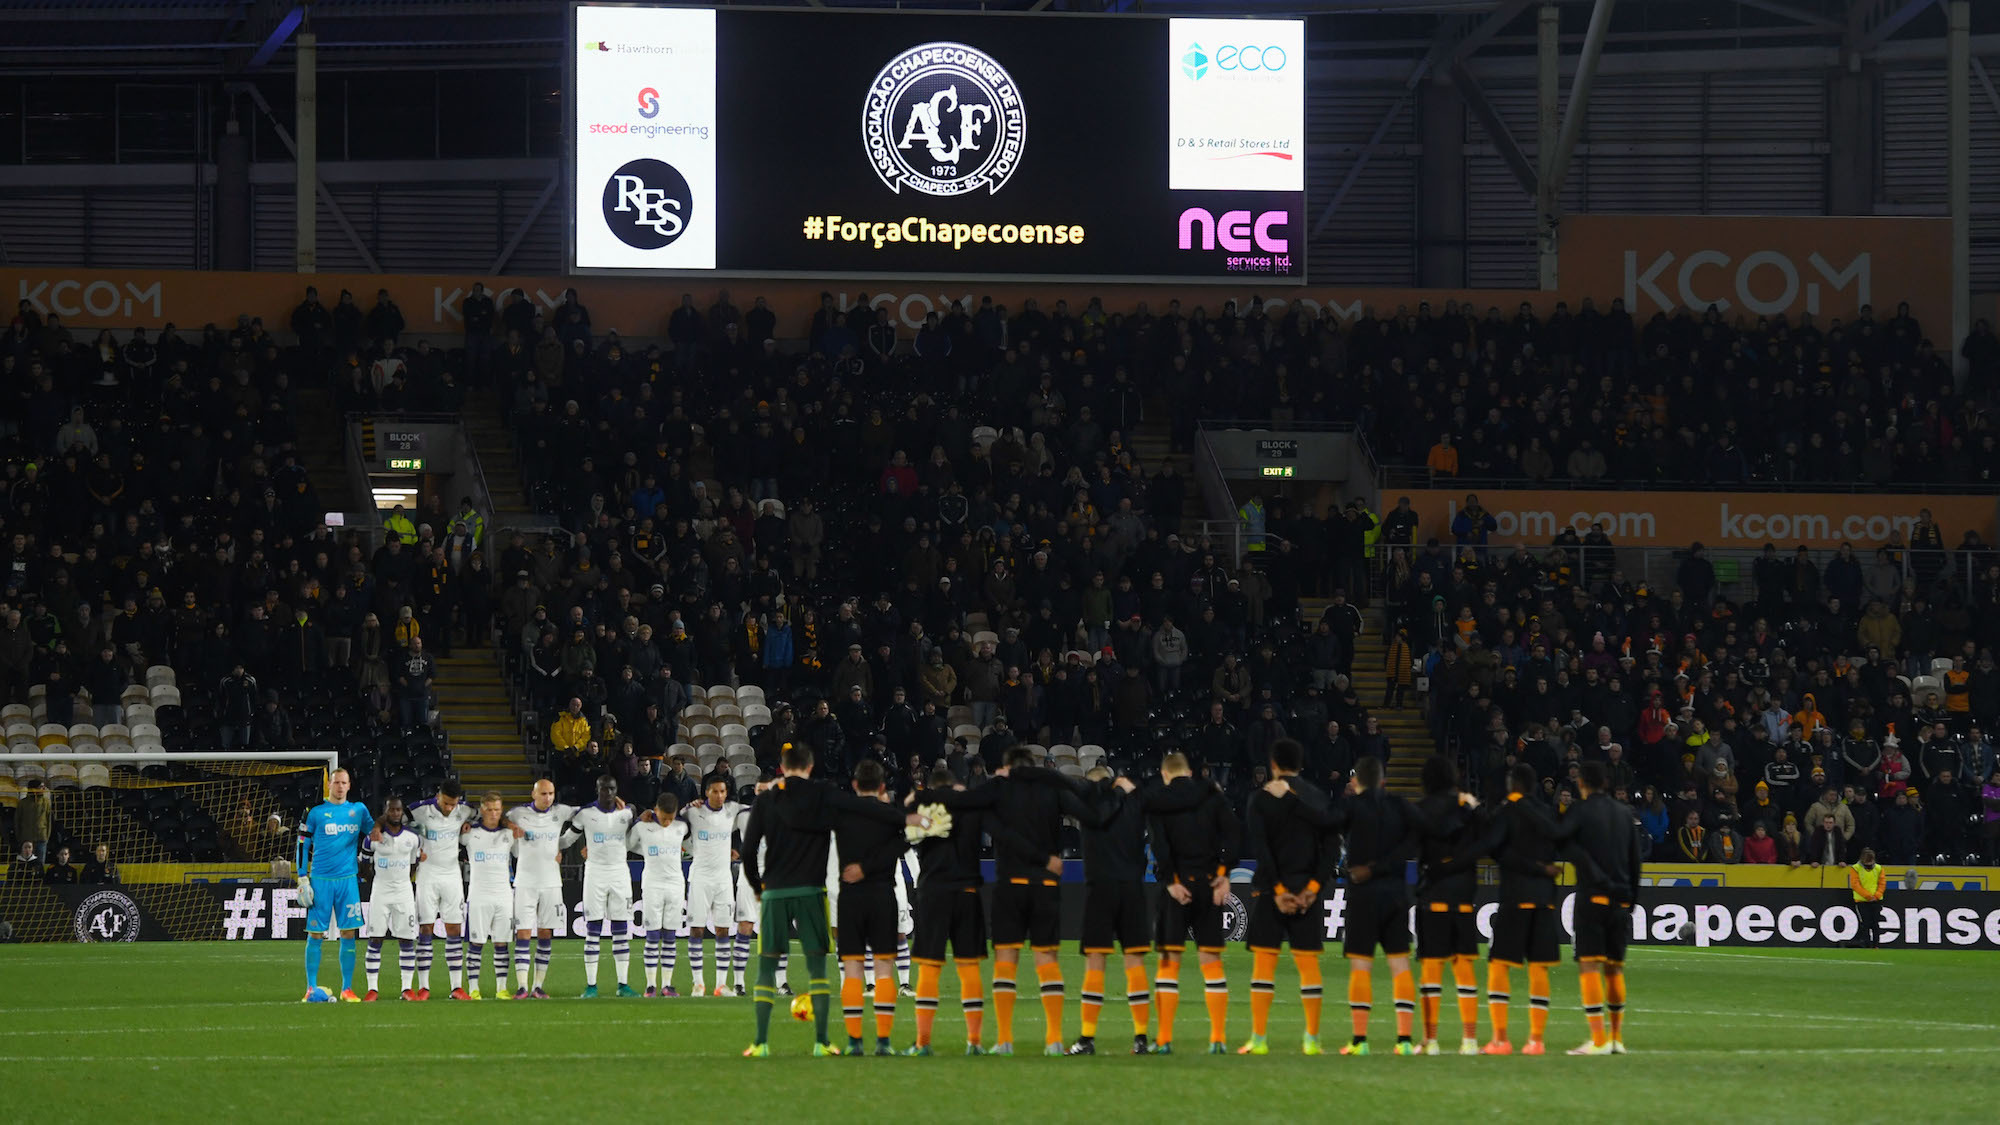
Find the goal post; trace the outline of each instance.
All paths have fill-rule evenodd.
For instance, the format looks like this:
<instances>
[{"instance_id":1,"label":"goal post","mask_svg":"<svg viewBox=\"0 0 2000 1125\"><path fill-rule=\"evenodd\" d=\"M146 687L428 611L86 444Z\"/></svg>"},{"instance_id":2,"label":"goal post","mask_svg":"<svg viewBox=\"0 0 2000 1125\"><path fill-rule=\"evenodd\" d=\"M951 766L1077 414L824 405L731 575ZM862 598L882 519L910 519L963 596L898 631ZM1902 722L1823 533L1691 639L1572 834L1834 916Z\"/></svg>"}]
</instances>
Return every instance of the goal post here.
<instances>
[{"instance_id":1,"label":"goal post","mask_svg":"<svg viewBox=\"0 0 2000 1125\"><path fill-rule=\"evenodd\" d=\"M49 808L49 834L41 861L53 865L65 846L78 883L44 878L45 871L17 873L10 853L6 881L0 885L0 921L11 926L17 940L122 940L140 934L185 940L223 937L217 886L291 879L297 825L307 809L323 800L340 755L335 750L65 753L53 748L0 754L0 811L13 812L30 792L45 792ZM90 866L100 845L106 849L115 877L105 883Z\"/></svg>"}]
</instances>

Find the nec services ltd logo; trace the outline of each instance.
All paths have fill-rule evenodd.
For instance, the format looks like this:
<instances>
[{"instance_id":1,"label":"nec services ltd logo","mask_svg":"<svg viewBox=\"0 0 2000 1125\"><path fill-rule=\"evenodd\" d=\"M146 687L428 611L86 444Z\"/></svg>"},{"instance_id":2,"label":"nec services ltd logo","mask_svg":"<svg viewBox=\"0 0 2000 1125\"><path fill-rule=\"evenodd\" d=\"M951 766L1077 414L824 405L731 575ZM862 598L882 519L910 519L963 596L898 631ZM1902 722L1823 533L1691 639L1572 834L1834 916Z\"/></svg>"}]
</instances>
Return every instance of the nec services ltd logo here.
<instances>
[{"instance_id":1,"label":"nec services ltd logo","mask_svg":"<svg viewBox=\"0 0 2000 1125\"><path fill-rule=\"evenodd\" d=\"M640 90L637 95L638 112L641 117L649 120L657 116L660 111L660 98L658 90L649 86Z\"/></svg>"},{"instance_id":2,"label":"nec services ltd logo","mask_svg":"<svg viewBox=\"0 0 2000 1125\"><path fill-rule=\"evenodd\" d=\"M695 209L691 188L683 174L665 161L643 157L624 164L607 179L601 200L604 219L611 232L626 244L640 250L656 250L671 244L684 233Z\"/></svg>"},{"instance_id":3,"label":"nec services ltd logo","mask_svg":"<svg viewBox=\"0 0 2000 1125\"><path fill-rule=\"evenodd\" d=\"M1222 73L1274 73L1284 70L1290 61L1282 45L1230 44L1218 47L1211 53L1198 43L1190 43L1179 59L1182 72L1190 81L1199 81L1213 70Z\"/></svg>"},{"instance_id":4,"label":"nec services ltd logo","mask_svg":"<svg viewBox=\"0 0 2000 1125\"><path fill-rule=\"evenodd\" d=\"M1025 143L1027 117L1020 90L1002 64L982 50L956 42L933 42L910 48L893 58L876 74L864 97L862 128L864 144L874 173L895 193L906 187L929 196L948 197L978 192L997 193L1018 168Z\"/></svg>"}]
</instances>

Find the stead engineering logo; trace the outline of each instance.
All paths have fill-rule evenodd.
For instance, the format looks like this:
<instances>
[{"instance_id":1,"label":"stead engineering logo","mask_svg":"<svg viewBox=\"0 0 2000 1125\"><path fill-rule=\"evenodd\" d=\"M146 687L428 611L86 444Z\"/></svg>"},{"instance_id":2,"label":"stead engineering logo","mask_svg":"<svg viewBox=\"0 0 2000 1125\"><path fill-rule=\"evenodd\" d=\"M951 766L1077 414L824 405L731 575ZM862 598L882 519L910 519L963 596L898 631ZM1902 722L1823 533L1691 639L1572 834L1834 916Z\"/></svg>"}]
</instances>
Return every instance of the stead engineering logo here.
<instances>
[{"instance_id":1,"label":"stead engineering logo","mask_svg":"<svg viewBox=\"0 0 2000 1125\"><path fill-rule=\"evenodd\" d=\"M641 250L656 250L671 244L683 234L693 214L692 191L685 177L669 163L644 157L622 165L607 180L601 200L606 226L625 244Z\"/></svg>"},{"instance_id":2,"label":"stead engineering logo","mask_svg":"<svg viewBox=\"0 0 2000 1125\"><path fill-rule=\"evenodd\" d=\"M1020 94L1011 76L995 59L978 49L958 43L940 42L913 47L891 60L873 79L864 98L862 129L870 164L884 184L898 194L905 187L933 196L948 197L980 191L996 194L1017 169L1025 141L1026 117Z\"/></svg>"}]
</instances>

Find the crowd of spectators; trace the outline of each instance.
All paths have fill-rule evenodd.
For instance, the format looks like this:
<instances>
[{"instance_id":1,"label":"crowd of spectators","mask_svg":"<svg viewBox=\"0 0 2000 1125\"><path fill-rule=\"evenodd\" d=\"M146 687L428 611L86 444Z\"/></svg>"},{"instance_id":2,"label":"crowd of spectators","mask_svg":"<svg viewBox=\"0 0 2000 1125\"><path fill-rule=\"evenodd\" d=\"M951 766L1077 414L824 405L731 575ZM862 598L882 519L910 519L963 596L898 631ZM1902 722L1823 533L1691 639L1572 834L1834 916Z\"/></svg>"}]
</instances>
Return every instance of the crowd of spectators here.
<instances>
[{"instance_id":1,"label":"crowd of spectators","mask_svg":"<svg viewBox=\"0 0 2000 1125\"><path fill-rule=\"evenodd\" d=\"M1475 316L1469 304L1342 321L1263 305L1108 312L1101 304L949 307L911 334L863 295L844 310L828 296L809 324L781 326L762 300L680 298L663 339L626 342L571 289L556 309L475 289L461 340L408 340L392 295L300 304L288 352L251 319L192 343L106 340L83 358L59 327L24 313L0 358L30 371L13 438L64 463L65 486L109 501L22 508L19 463L10 497L39 584L56 582L47 540L158 569L110 591L180 604L158 575L201 571L195 633L166 629L165 651L221 688L236 657L281 684L336 665L334 641L347 641L375 723L422 721L420 686L436 641L498 639L559 775L695 790L688 765L667 755L691 686L731 681L764 687L774 714L755 742L766 766L786 740L809 741L836 777L871 755L906 785L940 759L974 782L1015 742L1099 744L1130 768L1178 745L1230 788L1247 793L1276 737L1305 742L1311 776L1334 782L1357 755L1391 752L1351 676L1364 608L1382 596L1394 623L1385 709L1419 693L1438 743L1485 783L1513 756L1535 763L1560 801L1572 756L1613 759L1668 856L1698 813L1701 849L1760 854L1791 814L1810 852L1815 802L1845 792L1841 856L1872 842L1889 861L1993 846L1978 826L2000 698L1990 659L2000 569L1903 566L1944 543L1883 543L1906 582L1878 588L1880 558L1790 561L1789 586L1760 564L1756 598L1736 606L1693 564L1667 593L1604 572L1612 555L1486 552L1483 531L1449 549L1395 538L1407 512L1256 500L1269 548L1240 561L1180 523L1189 485L1169 463L1140 464L1130 440L1152 402L1181 446L1203 416L1356 421L1385 458L1445 475L1746 483L1766 479L1982 482L1992 465L1987 407L2000 357L1984 324L1963 347L1974 374L1961 392L1907 313L1828 325L1683 314L1636 327L1622 311ZM348 410L455 409L471 394L496 395L516 439L527 495L562 531L485 544L474 514L442 506L389 517L403 537L370 556L328 535L290 450L289 380L325 379ZM118 424L128 433L108 475L61 436ZM1936 724L1905 682L1954 657ZM256 738L255 695L219 724ZM46 593L17 582L31 618L48 615Z\"/></svg>"},{"instance_id":2,"label":"crowd of spectators","mask_svg":"<svg viewBox=\"0 0 2000 1125\"><path fill-rule=\"evenodd\" d=\"M326 372L245 316L233 327L78 335L24 300L0 340L0 485L8 501L0 519L0 704L27 704L36 684L46 724L116 722L121 694L158 664L173 667L183 704L158 716L166 750L333 747L366 764L378 739L396 739L430 720L427 640L448 638L456 622L427 612L467 565L448 556L451 527L441 514L423 513L423 526L405 525L408 540L377 548L364 529L332 529L297 452L299 379L322 379ZM406 765L441 766L440 756L391 757Z\"/></svg>"},{"instance_id":3,"label":"crowd of spectators","mask_svg":"<svg viewBox=\"0 0 2000 1125\"><path fill-rule=\"evenodd\" d=\"M1427 680L1427 718L1438 749L1457 753L1490 794L1515 761L1534 766L1550 801L1573 800L1580 763L1601 760L1643 817L1659 860L1844 864L1870 846L1888 863L2000 861L2000 764L1993 737L2000 728L2000 553L1879 549L1866 558L1847 544L1830 553L1765 545L1741 583L1725 587L1700 543L1685 551L1671 584L1627 580L1610 549L1597 553L1602 566L1578 565L1562 547L1447 550L1434 542L1423 548L1389 547L1388 622ZM1941 536L1924 512L1910 539L1934 544Z\"/></svg>"}]
</instances>

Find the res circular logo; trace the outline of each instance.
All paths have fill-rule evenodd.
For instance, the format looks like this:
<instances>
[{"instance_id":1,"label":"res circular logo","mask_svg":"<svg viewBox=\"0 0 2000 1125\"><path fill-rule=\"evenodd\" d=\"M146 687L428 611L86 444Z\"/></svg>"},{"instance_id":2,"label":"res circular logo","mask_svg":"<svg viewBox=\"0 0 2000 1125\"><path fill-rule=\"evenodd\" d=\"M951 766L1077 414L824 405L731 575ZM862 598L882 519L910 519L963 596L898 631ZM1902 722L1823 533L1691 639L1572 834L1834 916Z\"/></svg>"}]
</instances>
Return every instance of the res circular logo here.
<instances>
[{"instance_id":1,"label":"res circular logo","mask_svg":"<svg viewBox=\"0 0 2000 1125\"><path fill-rule=\"evenodd\" d=\"M885 185L898 194L905 187L931 196L949 197L981 191L997 193L1018 167L1024 147L1027 119L1020 92L1006 69L984 51L956 42L933 42L906 50L883 67L868 87L863 110L863 137L872 168Z\"/></svg>"},{"instance_id":2,"label":"res circular logo","mask_svg":"<svg viewBox=\"0 0 2000 1125\"><path fill-rule=\"evenodd\" d=\"M684 176L670 164L653 158L641 158L625 163L608 178L602 194L603 217L611 232L627 245L643 250L655 250L669 245L683 234L694 212L691 188Z\"/></svg>"},{"instance_id":3,"label":"res circular logo","mask_svg":"<svg viewBox=\"0 0 2000 1125\"><path fill-rule=\"evenodd\" d=\"M79 904L72 920L77 942L130 942L138 940L141 916L137 904L127 894L114 890L104 890L90 895Z\"/></svg>"},{"instance_id":4,"label":"res circular logo","mask_svg":"<svg viewBox=\"0 0 2000 1125\"><path fill-rule=\"evenodd\" d=\"M1224 931L1226 940L1233 943L1246 940L1248 925L1248 910L1244 903L1232 890L1227 896L1222 906Z\"/></svg>"}]
</instances>

